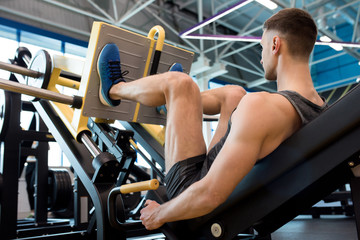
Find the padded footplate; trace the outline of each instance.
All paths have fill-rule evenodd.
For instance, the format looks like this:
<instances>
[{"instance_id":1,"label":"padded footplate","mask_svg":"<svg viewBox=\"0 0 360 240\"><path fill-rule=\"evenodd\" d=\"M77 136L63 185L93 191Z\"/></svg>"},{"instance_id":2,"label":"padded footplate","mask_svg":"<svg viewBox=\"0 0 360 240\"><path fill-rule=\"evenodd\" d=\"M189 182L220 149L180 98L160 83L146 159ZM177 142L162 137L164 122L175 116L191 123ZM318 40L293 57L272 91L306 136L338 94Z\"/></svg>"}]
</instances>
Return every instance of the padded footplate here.
<instances>
[{"instance_id":1,"label":"padded footplate","mask_svg":"<svg viewBox=\"0 0 360 240\"><path fill-rule=\"evenodd\" d=\"M132 101L122 100L120 105L116 107L107 107L100 103L99 96L99 77L96 69L98 56L103 47L108 43L115 43L119 48L122 67L122 71L126 71L130 72L124 78L127 82L135 80L143 77L152 39L102 22L94 22L89 43L86 61L83 73L79 92L80 96L84 96L84 103L82 111L82 115L89 117L96 117L106 119L110 119L164 125L166 117L156 112L155 108L141 105L139 111L136 111L137 103ZM173 63L177 62L182 64L185 73L189 73L193 59L194 53L170 45L164 44L157 73L166 72Z\"/></svg>"}]
</instances>

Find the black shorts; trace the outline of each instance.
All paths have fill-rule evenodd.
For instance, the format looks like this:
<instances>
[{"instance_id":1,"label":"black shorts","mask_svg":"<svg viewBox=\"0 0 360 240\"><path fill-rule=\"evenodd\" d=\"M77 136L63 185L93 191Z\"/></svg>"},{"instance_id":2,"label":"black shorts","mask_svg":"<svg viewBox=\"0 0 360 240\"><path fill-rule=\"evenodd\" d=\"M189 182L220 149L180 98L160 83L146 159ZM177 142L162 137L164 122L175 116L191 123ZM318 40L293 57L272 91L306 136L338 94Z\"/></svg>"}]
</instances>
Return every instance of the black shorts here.
<instances>
[{"instance_id":1,"label":"black shorts","mask_svg":"<svg viewBox=\"0 0 360 240\"><path fill-rule=\"evenodd\" d=\"M203 167L205 162L207 158L206 154L201 155L186 159L176 163L172 167L167 174L165 178L166 187L167 193L168 198L170 199L174 198L195 182L201 179L204 175L204 171Z\"/></svg>"}]
</instances>

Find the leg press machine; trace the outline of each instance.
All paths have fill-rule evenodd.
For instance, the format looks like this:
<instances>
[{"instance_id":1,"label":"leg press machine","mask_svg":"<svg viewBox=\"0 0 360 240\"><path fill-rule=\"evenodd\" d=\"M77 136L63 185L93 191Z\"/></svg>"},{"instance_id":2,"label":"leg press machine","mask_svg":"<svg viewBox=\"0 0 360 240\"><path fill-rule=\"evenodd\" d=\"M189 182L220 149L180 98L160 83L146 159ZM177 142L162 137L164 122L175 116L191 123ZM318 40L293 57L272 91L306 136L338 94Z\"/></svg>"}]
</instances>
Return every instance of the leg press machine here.
<instances>
[{"instance_id":1,"label":"leg press machine","mask_svg":"<svg viewBox=\"0 0 360 240\"><path fill-rule=\"evenodd\" d=\"M145 230L138 218L140 209L145 199L138 191L150 190L146 197L162 202L167 201L164 192L163 180L164 176L163 142L158 137L163 129L159 125L165 125L166 117L156 112L155 108L147 107L138 103L124 100L119 106L113 108L102 105L99 100L99 79L96 68L97 58L103 46L108 43L116 43L119 48L123 70L130 72L125 77L126 81L132 81L152 74L164 72L175 62L182 63L185 72L189 74L194 53L164 43L165 31L159 26L155 26L146 37L100 22L94 22L85 62L60 56L51 56L45 51L41 51L34 57L26 50L19 51L13 64L0 63L0 67L14 73L17 81L0 79L0 88L8 91L4 93L10 96L13 102L21 103L18 93L31 95L33 106L69 160L74 170L74 224L67 228L67 239L124 239L134 236L143 236L159 232ZM355 104L360 98L360 88L357 86L317 118L301 129L283 143L271 154L258 162L252 170L237 187L225 203L206 216L167 224L160 229L168 239L241 239L244 235L250 239L272 239L270 234L346 183L350 183L358 232L360 228L360 181L358 177L360 160L360 111ZM16 223L16 211L7 207L9 202L17 202L17 196L14 191L8 192L4 190L10 180L5 173L5 167L12 163L5 159L5 164L0 175L0 229L5 239L24 238L29 232L27 228ZM136 152L140 153L153 168L150 173L136 165ZM137 145L141 143L153 157L149 160ZM119 129L112 124L116 120L120 120L126 129ZM47 233L49 238L61 239L59 232L51 234ZM74 92L76 97L62 94L63 89ZM10 143L5 142L5 150L10 148ZM8 132L4 131L2 138L7 136ZM42 239L40 235L32 239Z\"/></svg>"}]
</instances>

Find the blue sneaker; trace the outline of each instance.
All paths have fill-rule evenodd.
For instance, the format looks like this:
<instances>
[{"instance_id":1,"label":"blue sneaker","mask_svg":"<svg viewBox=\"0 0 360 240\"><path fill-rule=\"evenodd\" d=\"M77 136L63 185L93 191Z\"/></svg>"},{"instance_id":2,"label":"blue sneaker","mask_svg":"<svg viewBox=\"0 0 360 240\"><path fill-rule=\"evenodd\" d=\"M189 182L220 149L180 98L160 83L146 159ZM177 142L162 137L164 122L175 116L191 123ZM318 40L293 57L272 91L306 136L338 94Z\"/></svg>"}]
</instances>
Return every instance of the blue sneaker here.
<instances>
[{"instance_id":1,"label":"blue sneaker","mask_svg":"<svg viewBox=\"0 0 360 240\"><path fill-rule=\"evenodd\" d=\"M172 72L174 71L179 72L183 72L183 68L181 64L179 63L175 63L171 65L168 71Z\"/></svg>"},{"instance_id":2,"label":"blue sneaker","mask_svg":"<svg viewBox=\"0 0 360 240\"><path fill-rule=\"evenodd\" d=\"M101 51L98 58L97 65L97 69L100 79L100 83L99 96L101 103L107 106L116 106L120 104L121 100L112 100L109 95L109 91L112 86L120 82L126 82L123 78L123 74L129 73L127 72L122 73L121 71L120 56L118 47L115 44L111 43L105 45Z\"/></svg>"},{"instance_id":3,"label":"blue sneaker","mask_svg":"<svg viewBox=\"0 0 360 240\"><path fill-rule=\"evenodd\" d=\"M169 69L170 72L176 71L177 72L183 72L183 68L181 64L179 63L175 63L171 65ZM167 110L166 105L163 105L156 107L156 111L160 114L165 115L167 114Z\"/></svg>"}]
</instances>

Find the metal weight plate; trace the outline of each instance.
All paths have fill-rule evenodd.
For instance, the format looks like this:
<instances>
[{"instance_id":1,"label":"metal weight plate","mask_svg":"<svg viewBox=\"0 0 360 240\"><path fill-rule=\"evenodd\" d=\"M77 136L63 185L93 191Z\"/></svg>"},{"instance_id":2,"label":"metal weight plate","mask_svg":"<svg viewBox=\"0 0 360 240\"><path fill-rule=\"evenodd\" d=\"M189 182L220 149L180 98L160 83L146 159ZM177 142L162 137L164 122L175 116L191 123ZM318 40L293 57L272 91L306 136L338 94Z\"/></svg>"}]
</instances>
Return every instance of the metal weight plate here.
<instances>
[{"instance_id":1,"label":"metal weight plate","mask_svg":"<svg viewBox=\"0 0 360 240\"><path fill-rule=\"evenodd\" d=\"M19 66L27 67L27 64L29 64L28 59L32 60L31 59L32 55L30 51L25 47L20 47L16 50L15 59L15 60Z\"/></svg>"},{"instance_id":2,"label":"metal weight plate","mask_svg":"<svg viewBox=\"0 0 360 240\"><path fill-rule=\"evenodd\" d=\"M27 77L25 78L26 82L27 85L35 87L40 88L46 89L49 83L51 75L52 69L52 61L50 55L47 51L43 50L39 50L36 54L32 59L29 65L28 69L30 69L42 73L42 75L38 78ZM26 100L31 101L37 101L40 99L35 97L30 96L26 96Z\"/></svg>"},{"instance_id":3,"label":"metal weight plate","mask_svg":"<svg viewBox=\"0 0 360 240\"><path fill-rule=\"evenodd\" d=\"M59 211L64 210L68 207L71 200L73 191L72 187L71 178L67 170L63 169L49 169L48 190L49 191L48 196L48 209L51 211Z\"/></svg>"},{"instance_id":4,"label":"metal weight plate","mask_svg":"<svg viewBox=\"0 0 360 240\"><path fill-rule=\"evenodd\" d=\"M7 92L1 89L0 92L0 141L2 141L4 140L8 130L10 121L11 102L11 98L9 92Z\"/></svg>"}]
</instances>

